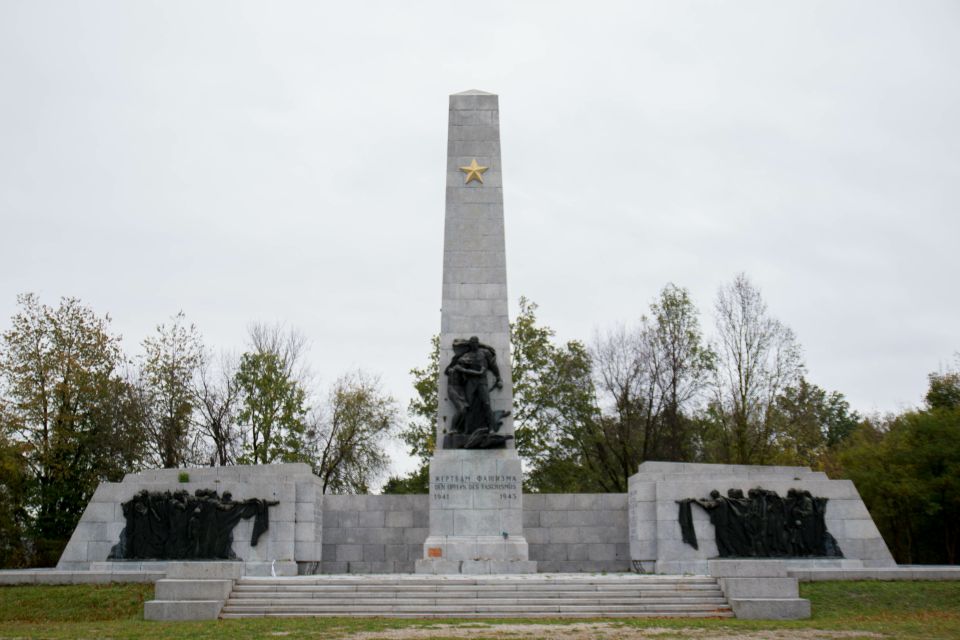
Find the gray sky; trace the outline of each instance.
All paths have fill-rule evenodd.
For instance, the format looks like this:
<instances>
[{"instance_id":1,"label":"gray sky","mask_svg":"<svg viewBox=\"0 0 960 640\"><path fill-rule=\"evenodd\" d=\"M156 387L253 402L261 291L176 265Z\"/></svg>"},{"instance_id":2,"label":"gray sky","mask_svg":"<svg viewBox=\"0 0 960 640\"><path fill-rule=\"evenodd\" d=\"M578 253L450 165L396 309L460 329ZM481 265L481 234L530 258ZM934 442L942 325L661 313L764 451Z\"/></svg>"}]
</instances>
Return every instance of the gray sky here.
<instances>
[{"instance_id":1,"label":"gray sky","mask_svg":"<svg viewBox=\"0 0 960 640\"><path fill-rule=\"evenodd\" d=\"M843 392L860 411L892 410L920 403L928 373L950 363L960 346L960 211L960 4L953 2L456 2L51 2L0 0L0 327L8 327L18 292L35 291L49 305L70 294L112 317L131 354L156 325L182 309L214 347L241 348L250 321L279 321L301 329L312 342L311 368L323 384L356 366L381 375L386 387L405 402L410 394L409 368L425 362L429 337L439 330L447 94L473 88L500 93L509 282L512 300L526 294L561 338L589 339L595 328L637 318L667 281L689 288L709 327L715 290L743 270L760 286L773 314L796 331L813 383Z\"/></svg>"}]
</instances>

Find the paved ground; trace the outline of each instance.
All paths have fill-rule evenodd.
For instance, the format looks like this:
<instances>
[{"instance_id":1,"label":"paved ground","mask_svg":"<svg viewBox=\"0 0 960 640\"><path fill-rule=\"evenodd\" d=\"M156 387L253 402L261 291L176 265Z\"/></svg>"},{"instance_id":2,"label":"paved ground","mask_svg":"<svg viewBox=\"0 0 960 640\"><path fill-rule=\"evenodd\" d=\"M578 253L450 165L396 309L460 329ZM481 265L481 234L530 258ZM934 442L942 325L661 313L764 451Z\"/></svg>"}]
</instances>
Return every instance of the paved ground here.
<instances>
[{"instance_id":1,"label":"paved ground","mask_svg":"<svg viewBox=\"0 0 960 640\"><path fill-rule=\"evenodd\" d=\"M674 638L693 638L707 640L839 640L847 638L880 638L884 635L869 632L802 629L747 631L670 628L633 628L614 623L576 623L568 625L540 625L534 624L489 626L484 625L468 626L435 625L428 628L412 628L373 632L360 632L345 637L351 640L425 640L431 638L465 638L494 637L508 639L527 639L558 638L581 640L630 640L644 638L663 640Z\"/></svg>"}]
</instances>

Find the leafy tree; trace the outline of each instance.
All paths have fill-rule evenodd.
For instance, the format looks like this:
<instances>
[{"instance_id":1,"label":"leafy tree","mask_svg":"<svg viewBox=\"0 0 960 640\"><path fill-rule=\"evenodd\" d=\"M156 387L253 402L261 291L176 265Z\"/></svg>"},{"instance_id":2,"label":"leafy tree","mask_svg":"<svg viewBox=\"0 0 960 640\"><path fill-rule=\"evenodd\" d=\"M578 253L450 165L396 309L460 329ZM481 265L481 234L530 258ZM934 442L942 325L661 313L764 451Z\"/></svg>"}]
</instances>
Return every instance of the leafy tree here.
<instances>
[{"instance_id":1,"label":"leafy tree","mask_svg":"<svg viewBox=\"0 0 960 640\"><path fill-rule=\"evenodd\" d=\"M3 334L0 355L0 376L6 401L2 416L2 433L15 442L26 468L30 536L34 539L35 562L43 564L55 562L97 485L104 480L120 481L124 473L137 467L142 459L144 442L138 399L134 389L117 373L122 361L119 338L109 333L109 317L99 317L74 298L63 298L56 309L42 304L31 293L18 296L19 311L12 319L12 327Z\"/></svg>"},{"instance_id":2,"label":"leafy tree","mask_svg":"<svg viewBox=\"0 0 960 640\"><path fill-rule=\"evenodd\" d=\"M367 493L372 485L389 466L389 458L385 450L385 442L396 430L399 414L396 401L382 390L379 379L359 371L340 377L330 390L327 406L327 419L315 422L317 448L314 460L314 472L322 479L324 493Z\"/></svg>"},{"instance_id":3,"label":"leafy tree","mask_svg":"<svg viewBox=\"0 0 960 640\"><path fill-rule=\"evenodd\" d=\"M788 388L799 381L804 369L800 348L791 330L770 315L759 291L743 274L739 274L730 285L720 288L716 302L717 362L712 383L712 396L708 413L712 428L713 450L707 454L718 461L743 464L765 464L771 459L777 435L776 405L778 397Z\"/></svg>"},{"instance_id":4,"label":"leafy tree","mask_svg":"<svg viewBox=\"0 0 960 640\"><path fill-rule=\"evenodd\" d=\"M401 439L409 446L410 454L419 458L422 464L427 464L435 448L437 414L438 410L439 348L439 335L431 337L431 345L427 366L420 368L414 368L409 371L414 380L414 388L416 393L409 403L408 412L410 419L400 434Z\"/></svg>"},{"instance_id":5,"label":"leafy tree","mask_svg":"<svg viewBox=\"0 0 960 640\"><path fill-rule=\"evenodd\" d=\"M960 377L952 373L931 375L926 408L884 418L864 421L843 446L838 457L840 473L853 480L897 561L903 563L957 563L960 558L960 406L952 405L948 398L960 397Z\"/></svg>"},{"instance_id":6,"label":"leafy tree","mask_svg":"<svg viewBox=\"0 0 960 640\"><path fill-rule=\"evenodd\" d=\"M391 476L382 488L382 494L424 494L429 492L429 465L425 464L406 476Z\"/></svg>"},{"instance_id":7,"label":"leafy tree","mask_svg":"<svg viewBox=\"0 0 960 640\"><path fill-rule=\"evenodd\" d=\"M28 537L29 517L27 500L28 478L28 471L26 467L23 446L8 439L6 434L0 432L0 568L11 568L28 566L30 562L30 553Z\"/></svg>"},{"instance_id":8,"label":"leafy tree","mask_svg":"<svg viewBox=\"0 0 960 640\"><path fill-rule=\"evenodd\" d=\"M197 461L191 450L191 430L193 414L198 404L194 389L194 379L203 360L203 346L199 333L194 325L184 325L185 317L181 311L173 318L172 323L158 325L154 336L146 338L143 342L144 353L141 365L141 380L147 397L146 413L150 447L159 465L165 468L175 468Z\"/></svg>"},{"instance_id":9,"label":"leafy tree","mask_svg":"<svg viewBox=\"0 0 960 640\"><path fill-rule=\"evenodd\" d=\"M242 464L267 464L275 461L294 462L310 459L303 450L306 430L306 394L302 387L289 375L280 356L272 352L249 352L242 355L235 377L240 400L237 422L243 429L243 454L238 461Z\"/></svg>"},{"instance_id":10,"label":"leafy tree","mask_svg":"<svg viewBox=\"0 0 960 640\"><path fill-rule=\"evenodd\" d=\"M519 301L519 312L511 326L511 347L513 382L513 412L518 452L534 469L543 463L545 453L556 446L565 433L593 420L596 410L593 384L590 374L591 366L590 355L582 343L575 340L560 346L554 343L555 331L551 328L540 324L536 316L538 306L522 296Z\"/></svg>"},{"instance_id":11,"label":"leafy tree","mask_svg":"<svg viewBox=\"0 0 960 640\"><path fill-rule=\"evenodd\" d=\"M934 373L929 375L929 388L925 398L927 405L932 409L953 409L960 408L960 372Z\"/></svg>"},{"instance_id":12,"label":"leafy tree","mask_svg":"<svg viewBox=\"0 0 960 640\"><path fill-rule=\"evenodd\" d=\"M647 344L642 351L650 360L647 366L656 387L660 410L655 443L647 447L647 455L663 460L681 461L691 459L694 447L693 424L689 417L693 409L692 405L708 382L710 373L714 365L715 355L704 343L699 323L698 312L686 289L668 283L661 292L658 300L651 304L651 320L645 322L643 341Z\"/></svg>"},{"instance_id":13,"label":"leafy tree","mask_svg":"<svg viewBox=\"0 0 960 640\"><path fill-rule=\"evenodd\" d=\"M821 466L829 452L847 439L856 429L861 419L857 413L851 410L849 404L843 395L838 392L829 392L801 377L798 383L788 388L777 398L772 420L777 423L771 457L775 463L811 466Z\"/></svg>"},{"instance_id":14,"label":"leafy tree","mask_svg":"<svg viewBox=\"0 0 960 640\"><path fill-rule=\"evenodd\" d=\"M426 366L411 368L410 373L413 378L415 394L408 404L408 420L399 432L400 439L407 445L409 454L418 457L420 465L416 470L404 477L391 477L381 491L386 494L395 493L412 494L427 493L429 489L429 462L435 448L438 401L439 361L439 334L430 339L431 344Z\"/></svg>"}]
</instances>

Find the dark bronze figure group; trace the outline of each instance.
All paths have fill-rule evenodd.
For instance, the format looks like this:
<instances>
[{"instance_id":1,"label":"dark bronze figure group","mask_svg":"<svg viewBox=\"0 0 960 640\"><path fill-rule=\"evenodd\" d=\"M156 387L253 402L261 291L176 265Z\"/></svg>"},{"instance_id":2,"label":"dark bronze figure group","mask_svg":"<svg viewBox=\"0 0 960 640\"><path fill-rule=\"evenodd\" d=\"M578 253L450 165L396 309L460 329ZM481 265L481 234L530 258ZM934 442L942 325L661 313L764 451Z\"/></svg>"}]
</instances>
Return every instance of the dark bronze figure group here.
<instances>
[{"instance_id":1,"label":"dark bronze figure group","mask_svg":"<svg viewBox=\"0 0 960 640\"><path fill-rule=\"evenodd\" d=\"M467 340L457 339L453 341L454 356L444 371L448 382L448 397L454 408L454 414L443 441L443 449L483 449L504 448L513 435L503 435L498 433L505 417L509 415L509 411L493 411L491 403L490 392L503 387L501 375L497 364L495 349L482 343L475 335ZM494 376L493 384L489 386L488 373Z\"/></svg>"},{"instance_id":2,"label":"dark bronze figure group","mask_svg":"<svg viewBox=\"0 0 960 640\"><path fill-rule=\"evenodd\" d=\"M708 500L689 499L680 501L679 519L684 542L698 549L690 505L695 504L706 510L715 529L715 537L720 557L844 557L835 539L827 530L825 519L827 499L812 496L808 490L790 489L785 499L769 489L755 488L749 490L746 497L740 489L730 489L725 497L716 490L712 491Z\"/></svg>"},{"instance_id":3,"label":"dark bronze figure group","mask_svg":"<svg viewBox=\"0 0 960 640\"><path fill-rule=\"evenodd\" d=\"M120 536L120 542L111 549L109 559L234 559L235 555L232 548L232 531L241 519L255 518L250 544L255 547L260 537L269 528L268 507L280 504L275 501L256 499L233 501L230 492L225 492L221 497L215 490L199 489L191 496L187 491L139 492L130 500L122 504L126 525Z\"/></svg>"}]
</instances>

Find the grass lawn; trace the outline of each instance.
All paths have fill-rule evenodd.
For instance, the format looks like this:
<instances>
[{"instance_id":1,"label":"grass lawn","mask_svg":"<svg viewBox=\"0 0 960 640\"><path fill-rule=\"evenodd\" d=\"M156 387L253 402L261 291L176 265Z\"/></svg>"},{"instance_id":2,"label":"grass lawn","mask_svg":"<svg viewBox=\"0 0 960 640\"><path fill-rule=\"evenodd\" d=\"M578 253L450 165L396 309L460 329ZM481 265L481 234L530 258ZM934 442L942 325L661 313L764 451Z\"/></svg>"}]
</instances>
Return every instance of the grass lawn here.
<instances>
[{"instance_id":1,"label":"grass lawn","mask_svg":"<svg viewBox=\"0 0 960 640\"><path fill-rule=\"evenodd\" d=\"M152 585L99 585L0 587L0 638L231 638L336 638L410 640L450 638L606 638L610 639L653 638L723 638L727 640L802 638L960 638L960 582L828 582L801 585L802 596L812 600L813 619L801 621L686 620L682 619L570 620L549 619L480 621L436 620L425 621L360 618L255 619L177 623L149 622L142 620L143 601L152 598Z\"/></svg>"}]
</instances>

